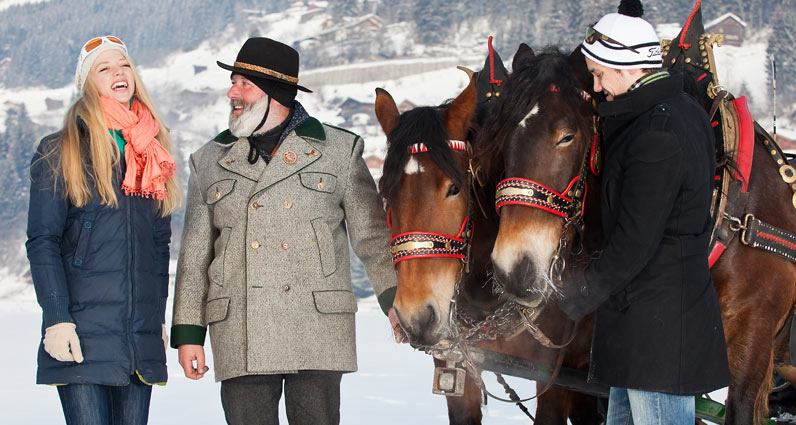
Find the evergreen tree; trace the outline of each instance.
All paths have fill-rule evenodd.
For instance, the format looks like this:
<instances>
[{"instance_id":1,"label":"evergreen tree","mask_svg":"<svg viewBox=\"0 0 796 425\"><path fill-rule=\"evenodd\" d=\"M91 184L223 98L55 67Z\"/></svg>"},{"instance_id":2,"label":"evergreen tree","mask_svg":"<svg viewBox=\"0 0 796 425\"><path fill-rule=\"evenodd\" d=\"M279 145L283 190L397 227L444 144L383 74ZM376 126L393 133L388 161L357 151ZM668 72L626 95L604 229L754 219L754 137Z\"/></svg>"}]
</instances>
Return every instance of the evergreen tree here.
<instances>
[{"instance_id":1,"label":"evergreen tree","mask_svg":"<svg viewBox=\"0 0 796 425\"><path fill-rule=\"evenodd\" d=\"M767 50L768 55L776 60L777 72L777 86L778 98L786 102L796 101L796 14L793 13L796 8L796 0L782 0L782 4L777 9L772 19L773 30L769 42ZM769 83L771 83L772 75L769 75Z\"/></svg>"}]
</instances>

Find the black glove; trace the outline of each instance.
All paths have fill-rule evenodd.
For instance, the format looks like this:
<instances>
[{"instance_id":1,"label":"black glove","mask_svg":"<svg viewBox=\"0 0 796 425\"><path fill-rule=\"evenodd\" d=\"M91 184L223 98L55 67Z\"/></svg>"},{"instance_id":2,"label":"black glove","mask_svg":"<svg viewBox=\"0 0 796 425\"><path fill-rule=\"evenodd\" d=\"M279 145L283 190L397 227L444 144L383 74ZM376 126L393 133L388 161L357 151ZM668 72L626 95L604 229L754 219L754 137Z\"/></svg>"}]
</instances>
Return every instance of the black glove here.
<instances>
[{"instance_id":1,"label":"black glove","mask_svg":"<svg viewBox=\"0 0 796 425\"><path fill-rule=\"evenodd\" d=\"M562 276L563 283L560 297L557 301L559 308L563 311L573 320L578 321L584 316L595 311L597 306L591 306L594 302L590 296L589 285L585 277L584 267L568 267L564 272Z\"/></svg>"}]
</instances>

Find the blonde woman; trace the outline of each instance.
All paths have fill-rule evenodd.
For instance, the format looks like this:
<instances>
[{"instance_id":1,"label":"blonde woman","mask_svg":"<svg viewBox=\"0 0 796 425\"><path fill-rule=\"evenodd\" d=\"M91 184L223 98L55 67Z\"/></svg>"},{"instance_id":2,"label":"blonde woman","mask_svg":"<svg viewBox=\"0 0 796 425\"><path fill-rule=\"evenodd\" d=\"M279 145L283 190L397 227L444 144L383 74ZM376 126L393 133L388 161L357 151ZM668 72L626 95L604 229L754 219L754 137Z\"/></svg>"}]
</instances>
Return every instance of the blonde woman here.
<instances>
[{"instance_id":1,"label":"blonde woman","mask_svg":"<svg viewBox=\"0 0 796 425\"><path fill-rule=\"evenodd\" d=\"M42 339L38 354L37 384L56 385L67 424L147 424L151 387L167 381L165 346L167 339L164 322L168 283L170 215L181 203L181 192L174 178L175 165L169 152L169 136L128 56L126 45L114 36L102 36L87 41L80 50L75 79L80 96L68 111L61 131L43 138L32 161L27 251L38 301L43 311Z\"/></svg>"}]
</instances>

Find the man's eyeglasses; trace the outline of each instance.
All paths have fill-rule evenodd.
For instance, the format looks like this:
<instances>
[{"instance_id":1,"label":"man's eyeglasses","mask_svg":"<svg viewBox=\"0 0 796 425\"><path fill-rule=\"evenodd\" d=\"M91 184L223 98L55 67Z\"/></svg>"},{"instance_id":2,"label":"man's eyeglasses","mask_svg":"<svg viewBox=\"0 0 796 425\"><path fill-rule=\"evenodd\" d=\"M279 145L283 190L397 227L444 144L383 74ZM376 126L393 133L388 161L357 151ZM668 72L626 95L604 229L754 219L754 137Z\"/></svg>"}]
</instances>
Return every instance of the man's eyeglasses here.
<instances>
[{"instance_id":1,"label":"man's eyeglasses","mask_svg":"<svg viewBox=\"0 0 796 425\"><path fill-rule=\"evenodd\" d=\"M639 51L604 34L598 31L593 27L596 23L588 26L587 32L585 37L585 41L590 44L593 44L596 40L601 39L605 41L619 45L635 53L639 53Z\"/></svg>"},{"instance_id":2,"label":"man's eyeglasses","mask_svg":"<svg viewBox=\"0 0 796 425\"><path fill-rule=\"evenodd\" d=\"M104 36L91 39L84 44L83 49L86 53L89 53L106 42L111 42L119 45L126 49L125 44L119 39L113 36Z\"/></svg>"}]
</instances>

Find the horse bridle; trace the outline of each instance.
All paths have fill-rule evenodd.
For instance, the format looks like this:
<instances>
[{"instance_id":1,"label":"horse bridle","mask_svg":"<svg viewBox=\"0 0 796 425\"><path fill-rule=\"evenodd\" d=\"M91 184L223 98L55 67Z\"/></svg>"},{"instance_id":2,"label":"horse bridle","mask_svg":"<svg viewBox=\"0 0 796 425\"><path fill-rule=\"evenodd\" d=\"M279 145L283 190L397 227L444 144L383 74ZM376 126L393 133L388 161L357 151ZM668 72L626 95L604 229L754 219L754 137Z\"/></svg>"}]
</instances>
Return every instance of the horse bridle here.
<instances>
[{"instance_id":1,"label":"horse bridle","mask_svg":"<svg viewBox=\"0 0 796 425\"><path fill-rule=\"evenodd\" d=\"M441 257L460 258L466 269L469 262L470 247L474 229L473 223L470 217L470 208L468 202L468 210L457 234L453 236L433 232L415 231L407 232L391 237L390 247L394 266L399 262L410 259ZM452 150L470 152L467 142L456 140L448 140L447 143ZM422 143L417 143L408 147L408 153L413 154L427 152L428 148ZM391 230L390 213L389 208L387 214L388 225Z\"/></svg>"},{"instance_id":2,"label":"horse bridle","mask_svg":"<svg viewBox=\"0 0 796 425\"><path fill-rule=\"evenodd\" d=\"M595 174L599 174L599 149L598 126L595 118L593 125L594 134L592 142L588 147L582 160L579 174L571 180L566 189L560 193L538 182L529 179L514 177L505 179L497 184L495 198L496 210L499 216L501 207L509 205L525 206L539 209L560 216L565 220L557 249L552 258L548 273L553 282L560 281L566 262L563 254L566 249L566 237L569 227L574 227L576 231L583 233L583 214L588 186L586 181L590 170ZM588 93L581 91L581 97L586 101L591 101L591 97ZM557 93L560 91L556 86L551 85L547 92Z\"/></svg>"}]
</instances>

